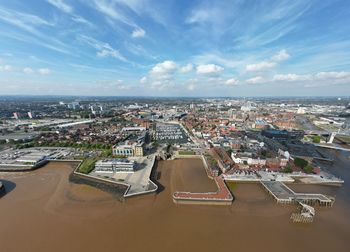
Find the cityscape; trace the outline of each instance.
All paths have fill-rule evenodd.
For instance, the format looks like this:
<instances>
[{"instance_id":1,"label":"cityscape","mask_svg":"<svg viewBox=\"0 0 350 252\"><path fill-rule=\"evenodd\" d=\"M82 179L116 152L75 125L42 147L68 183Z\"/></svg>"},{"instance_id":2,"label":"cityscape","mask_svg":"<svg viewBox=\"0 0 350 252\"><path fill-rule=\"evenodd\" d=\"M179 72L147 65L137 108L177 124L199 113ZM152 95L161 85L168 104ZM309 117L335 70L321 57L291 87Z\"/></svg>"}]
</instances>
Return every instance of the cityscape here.
<instances>
[{"instance_id":1,"label":"cityscape","mask_svg":"<svg viewBox=\"0 0 350 252\"><path fill-rule=\"evenodd\" d=\"M106 0L85 2L78 0L43 0L32 4L6 0L0 4L0 204L0 251L7 251L242 251L331 251L347 251L350 244L347 238L350 228L350 185L350 36L350 4L346 1L226 1L190 1Z\"/></svg>"}]
</instances>

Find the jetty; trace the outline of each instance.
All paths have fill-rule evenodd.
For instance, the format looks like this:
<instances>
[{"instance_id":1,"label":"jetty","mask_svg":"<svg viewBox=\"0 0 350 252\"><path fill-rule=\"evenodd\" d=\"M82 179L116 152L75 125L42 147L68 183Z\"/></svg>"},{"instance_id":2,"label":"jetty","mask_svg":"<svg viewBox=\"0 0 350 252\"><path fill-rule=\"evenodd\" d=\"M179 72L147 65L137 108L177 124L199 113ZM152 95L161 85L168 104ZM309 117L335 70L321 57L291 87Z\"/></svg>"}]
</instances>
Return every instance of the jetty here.
<instances>
[{"instance_id":1,"label":"jetty","mask_svg":"<svg viewBox=\"0 0 350 252\"><path fill-rule=\"evenodd\" d=\"M217 205L231 205L233 201L233 197L230 191L227 187L222 176L219 176L214 178L214 180L218 188L219 189L215 192L205 192L201 193L185 192L174 192L173 195L173 201L178 204L194 204Z\"/></svg>"},{"instance_id":2,"label":"jetty","mask_svg":"<svg viewBox=\"0 0 350 252\"><path fill-rule=\"evenodd\" d=\"M302 193L296 193L288 187L283 183L279 181L260 181L263 186L275 199L277 203L286 204L305 203L303 204L313 205L318 204L321 206L329 206L327 207L333 206L334 201L335 201L333 197L327 196L322 194Z\"/></svg>"}]
</instances>

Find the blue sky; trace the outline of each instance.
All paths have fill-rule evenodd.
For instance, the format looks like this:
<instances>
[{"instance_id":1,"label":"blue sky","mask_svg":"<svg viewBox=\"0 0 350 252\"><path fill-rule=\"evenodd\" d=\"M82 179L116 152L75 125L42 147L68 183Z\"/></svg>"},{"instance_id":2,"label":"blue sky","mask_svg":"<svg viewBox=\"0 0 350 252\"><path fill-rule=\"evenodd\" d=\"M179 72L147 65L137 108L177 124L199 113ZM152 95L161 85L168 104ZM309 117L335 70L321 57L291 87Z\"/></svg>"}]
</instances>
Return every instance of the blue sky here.
<instances>
[{"instance_id":1,"label":"blue sky","mask_svg":"<svg viewBox=\"0 0 350 252\"><path fill-rule=\"evenodd\" d=\"M350 0L309 0L271 1L267 0L203 1L172 0L167 1L131 0L1 0L0 5L0 95L46 95L103 95L122 96L126 95L145 96L249 96L350 95Z\"/></svg>"}]
</instances>

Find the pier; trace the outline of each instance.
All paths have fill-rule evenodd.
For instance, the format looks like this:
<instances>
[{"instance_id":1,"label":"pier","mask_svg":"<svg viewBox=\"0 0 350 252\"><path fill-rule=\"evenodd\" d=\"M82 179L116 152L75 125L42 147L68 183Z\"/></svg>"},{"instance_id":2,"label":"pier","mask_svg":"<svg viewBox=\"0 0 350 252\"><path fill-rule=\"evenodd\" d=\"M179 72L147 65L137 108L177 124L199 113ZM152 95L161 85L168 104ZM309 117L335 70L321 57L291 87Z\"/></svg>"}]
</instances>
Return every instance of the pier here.
<instances>
[{"instance_id":1,"label":"pier","mask_svg":"<svg viewBox=\"0 0 350 252\"><path fill-rule=\"evenodd\" d=\"M230 191L227 187L222 177L221 176L213 178L215 182L218 187L218 191L214 192L193 193L189 192L175 192L173 195L173 200L175 203L182 204L196 204L219 205L231 205L233 201L233 197Z\"/></svg>"},{"instance_id":2,"label":"pier","mask_svg":"<svg viewBox=\"0 0 350 252\"><path fill-rule=\"evenodd\" d=\"M327 207L333 206L334 198L322 194L300 193L296 193L293 191L283 183L278 181L261 181L261 183L266 190L274 197L277 203L286 204L302 203L310 205L320 204L318 205L322 206L329 206Z\"/></svg>"}]
</instances>

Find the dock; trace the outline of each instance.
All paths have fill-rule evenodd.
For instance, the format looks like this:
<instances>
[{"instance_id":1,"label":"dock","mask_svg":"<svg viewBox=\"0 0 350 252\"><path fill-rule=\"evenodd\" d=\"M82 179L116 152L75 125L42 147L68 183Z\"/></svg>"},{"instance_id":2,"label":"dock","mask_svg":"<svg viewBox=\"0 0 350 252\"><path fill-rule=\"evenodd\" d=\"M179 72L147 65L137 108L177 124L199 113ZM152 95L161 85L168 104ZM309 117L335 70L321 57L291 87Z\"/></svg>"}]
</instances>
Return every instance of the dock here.
<instances>
[{"instance_id":1,"label":"dock","mask_svg":"<svg viewBox=\"0 0 350 252\"><path fill-rule=\"evenodd\" d=\"M333 206L334 198L322 194L302 193L296 193L284 184L284 183L277 181L261 181L261 183L266 190L274 197L277 203L286 204L305 203L303 204L313 205L318 204L321 206L327 206L329 207Z\"/></svg>"}]
</instances>

